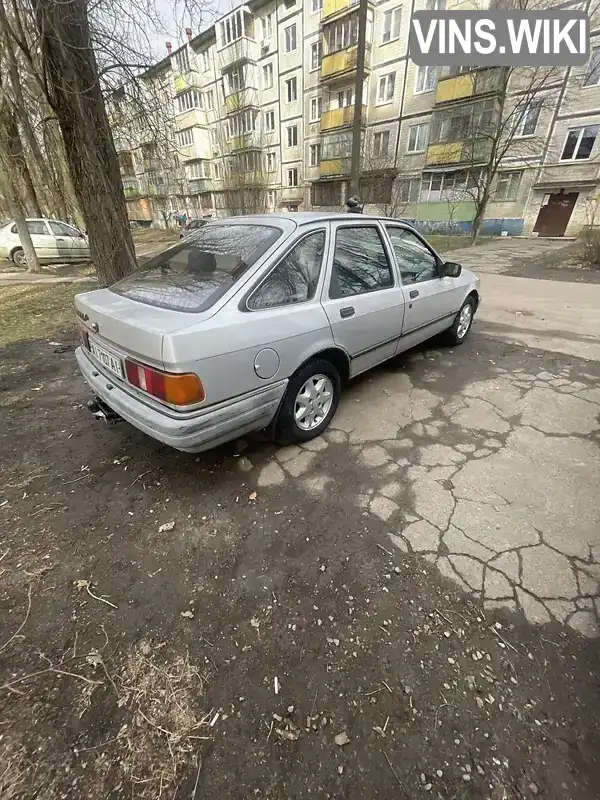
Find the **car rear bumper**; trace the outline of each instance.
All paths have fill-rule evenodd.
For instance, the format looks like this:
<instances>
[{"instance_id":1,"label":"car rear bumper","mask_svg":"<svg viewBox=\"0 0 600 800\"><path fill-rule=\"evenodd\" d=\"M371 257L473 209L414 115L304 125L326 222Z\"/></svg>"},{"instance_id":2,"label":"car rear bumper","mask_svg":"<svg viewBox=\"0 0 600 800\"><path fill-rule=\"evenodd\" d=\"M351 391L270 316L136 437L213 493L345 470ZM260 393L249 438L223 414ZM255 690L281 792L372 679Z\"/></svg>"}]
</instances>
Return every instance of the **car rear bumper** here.
<instances>
[{"instance_id":1,"label":"car rear bumper","mask_svg":"<svg viewBox=\"0 0 600 800\"><path fill-rule=\"evenodd\" d=\"M94 393L122 418L148 435L176 449L186 452L202 452L244 434L267 427L274 418L287 386L287 379L261 389L188 415L178 415L160 411L147 405L121 388L114 382L91 361L80 346L76 351L77 362L84 378Z\"/></svg>"}]
</instances>

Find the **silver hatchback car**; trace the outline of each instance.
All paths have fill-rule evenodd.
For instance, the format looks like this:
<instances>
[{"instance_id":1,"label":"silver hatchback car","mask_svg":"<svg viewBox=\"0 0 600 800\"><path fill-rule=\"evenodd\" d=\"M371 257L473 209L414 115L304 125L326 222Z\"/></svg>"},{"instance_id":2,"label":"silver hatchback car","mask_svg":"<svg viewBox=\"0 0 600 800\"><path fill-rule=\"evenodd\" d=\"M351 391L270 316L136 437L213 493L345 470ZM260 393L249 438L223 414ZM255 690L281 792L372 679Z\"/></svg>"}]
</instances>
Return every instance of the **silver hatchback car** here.
<instances>
[{"instance_id":1,"label":"silver hatchback car","mask_svg":"<svg viewBox=\"0 0 600 800\"><path fill-rule=\"evenodd\" d=\"M297 213L232 218L208 223L191 236L145 263L139 270L110 288L77 295L74 302L81 323L82 345L75 352L80 369L95 395L90 407L125 420L156 439L182 451L200 452L252 431L270 428L278 441L306 441L324 432L336 412L343 384L351 378L443 331L454 345L464 342L481 299L478 278L454 262L444 262L411 226L394 219L349 214Z\"/></svg>"}]
</instances>

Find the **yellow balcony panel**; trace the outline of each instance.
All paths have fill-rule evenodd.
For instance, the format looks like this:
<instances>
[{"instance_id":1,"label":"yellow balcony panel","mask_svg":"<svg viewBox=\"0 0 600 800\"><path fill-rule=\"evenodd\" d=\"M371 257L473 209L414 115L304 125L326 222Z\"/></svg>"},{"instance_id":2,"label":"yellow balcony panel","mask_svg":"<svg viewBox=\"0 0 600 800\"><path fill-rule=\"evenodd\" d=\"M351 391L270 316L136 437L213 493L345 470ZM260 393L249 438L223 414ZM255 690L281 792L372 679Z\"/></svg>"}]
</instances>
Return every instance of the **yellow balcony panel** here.
<instances>
[{"instance_id":1,"label":"yellow balcony panel","mask_svg":"<svg viewBox=\"0 0 600 800\"><path fill-rule=\"evenodd\" d=\"M201 88L202 84L201 74L194 70L188 70L184 72L175 74L173 78L173 85L175 94L179 94L191 88Z\"/></svg>"},{"instance_id":2,"label":"yellow balcony panel","mask_svg":"<svg viewBox=\"0 0 600 800\"><path fill-rule=\"evenodd\" d=\"M339 176L349 174L350 170L350 158L340 158L338 159L331 159L321 160L320 165L320 176L322 177Z\"/></svg>"},{"instance_id":3,"label":"yellow balcony panel","mask_svg":"<svg viewBox=\"0 0 600 800\"><path fill-rule=\"evenodd\" d=\"M462 157L464 142L454 142L430 145L427 150L427 155L426 160L427 164L448 164L459 163Z\"/></svg>"},{"instance_id":4,"label":"yellow balcony panel","mask_svg":"<svg viewBox=\"0 0 600 800\"><path fill-rule=\"evenodd\" d=\"M354 112L355 106L351 105L343 108L332 109L324 112L321 118L321 131L324 132L332 129L352 126L354 119ZM367 107L363 104L363 113L362 120L364 124L366 117L366 113Z\"/></svg>"},{"instance_id":5,"label":"yellow balcony panel","mask_svg":"<svg viewBox=\"0 0 600 800\"><path fill-rule=\"evenodd\" d=\"M247 87L224 97L225 101L227 113L233 113L256 104L256 98L255 89Z\"/></svg>"},{"instance_id":6,"label":"yellow balcony panel","mask_svg":"<svg viewBox=\"0 0 600 800\"><path fill-rule=\"evenodd\" d=\"M356 10L359 4L357 0L324 0L322 14L322 20L332 16L341 15L349 11Z\"/></svg>"},{"instance_id":7,"label":"yellow balcony panel","mask_svg":"<svg viewBox=\"0 0 600 800\"><path fill-rule=\"evenodd\" d=\"M467 73L453 77L439 80L436 87L435 100L436 103L448 102L472 96L475 92L475 73Z\"/></svg>"},{"instance_id":8,"label":"yellow balcony panel","mask_svg":"<svg viewBox=\"0 0 600 800\"><path fill-rule=\"evenodd\" d=\"M321 79L326 81L348 73L356 69L357 65L357 47L356 45L349 48L324 56L322 62L321 75ZM365 50L365 68L367 71L370 67L370 47Z\"/></svg>"}]
</instances>

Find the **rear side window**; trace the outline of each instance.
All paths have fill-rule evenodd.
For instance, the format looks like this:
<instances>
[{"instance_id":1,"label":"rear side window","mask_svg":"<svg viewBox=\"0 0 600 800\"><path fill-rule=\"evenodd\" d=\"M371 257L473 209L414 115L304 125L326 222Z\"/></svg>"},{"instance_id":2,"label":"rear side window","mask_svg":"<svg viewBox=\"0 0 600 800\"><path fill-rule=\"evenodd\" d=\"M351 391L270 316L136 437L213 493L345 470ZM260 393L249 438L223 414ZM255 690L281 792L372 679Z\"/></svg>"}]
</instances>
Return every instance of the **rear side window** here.
<instances>
[{"instance_id":1,"label":"rear side window","mask_svg":"<svg viewBox=\"0 0 600 800\"><path fill-rule=\"evenodd\" d=\"M325 242L325 231L319 231L307 235L298 243L293 248L271 272L250 297L247 302L248 308L254 310L262 309L304 302L313 298L317 288L323 257Z\"/></svg>"},{"instance_id":2,"label":"rear side window","mask_svg":"<svg viewBox=\"0 0 600 800\"><path fill-rule=\"evenodd\" d=\"M393 286L394 281L391 267L378 228L371 226L357 226L337 229L334 257L329 295L333 299L371 292Z\"/></svg>"},{"instance_id":3,"label":"rear side window","mask_svg":"<svg viewBox=\"0 0 600 800\"><path fill-rule=\"evenodd\" d=\"M43 220L27 220L27 226L31 235L48 235L48 231ZM17 227L15 223L11 229L11 233L17 233Z\"/></svg>"},{"instance_id":4,"label":"rear side window","mask_svg":"<svg viewBox=\"0 0 600 800\"><path fill-rule=\"evenodd\" d=\"M158 307L185 312L200 312L208 309L253 265L282 234L281 229L273 226L259 225L209 225L204 226L176 246L154 257L131 275L111 287L112 291L134 300Z\"/></svg>"}]
</instances>

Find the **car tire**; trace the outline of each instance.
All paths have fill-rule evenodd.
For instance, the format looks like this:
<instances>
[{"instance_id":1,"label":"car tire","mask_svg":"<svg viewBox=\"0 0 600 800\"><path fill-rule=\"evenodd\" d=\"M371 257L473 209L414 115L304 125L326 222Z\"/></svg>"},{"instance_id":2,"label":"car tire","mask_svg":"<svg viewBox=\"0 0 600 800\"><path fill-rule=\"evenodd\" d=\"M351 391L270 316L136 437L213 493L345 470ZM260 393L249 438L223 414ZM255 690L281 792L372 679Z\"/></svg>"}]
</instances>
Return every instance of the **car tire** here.
<instances>
[{"instance_id":1,"label":"car tire","mask_svg":"<svg viewBox=\"0 0 600 800\"><path fill-rule=\"evenodd\" d=\"M473 296L468 296L456 316L452 326L448 330L445 336L447 343L453 346L458 346L464 342L471 328L475 311L475 302Z\"/></svg>"},{"instance_id":2,"label":"car tire","mask_svg":"<svg viewBox=\"0 0 600 800\"><path fill-rule=\"evenodd\" d=\"M22 248L16 248L11 255L12 262L18 266L23 268L27 268L27 263L26 258L24 252Z\"/></svg>"},{"instance_id":3,"label":"car tire","mask_svg":"<svg viewBox=\"0 0 600 800\"><path fill-rule=\"evenodd\" d=\"M332 363L325 359L315 358L299 368L290 379L284 398L280 407L275 427L275 440L282 444L288 444L308 441L322 434L330 423L337 410L341 392L341 379L338 371ZM301 417L303 398L306 398L306 413ZM310 392L311 386L316 395L312 397Z\"/></svg>"}]
</instances>

